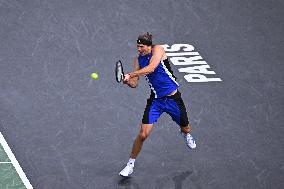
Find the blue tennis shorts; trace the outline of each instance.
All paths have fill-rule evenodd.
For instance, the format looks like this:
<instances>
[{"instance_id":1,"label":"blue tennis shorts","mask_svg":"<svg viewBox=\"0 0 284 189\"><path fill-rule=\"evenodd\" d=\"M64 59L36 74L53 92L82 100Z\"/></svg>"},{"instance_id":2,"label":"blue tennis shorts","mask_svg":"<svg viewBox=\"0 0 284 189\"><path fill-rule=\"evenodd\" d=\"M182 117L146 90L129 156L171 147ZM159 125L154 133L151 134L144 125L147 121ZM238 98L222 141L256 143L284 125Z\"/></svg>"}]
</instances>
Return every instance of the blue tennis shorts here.
<instances>
[{"instance_id":1,"label":"blue tennis shorts","mask_svg":"<svg viewBox=\"0 0 284 189\"><path fill-rule=\"evenodd\" d=\"M142 121L143 124L154 124L158 120L161 115L161 114L165 112L171 116L171 117L179 126L184 127L188 126L189 123L187 114L185 106L180 93L178 90L174 95L160 98L151 98L151 97L147 100L147 104L144 113Z\"/></svg>"}]
</instances>

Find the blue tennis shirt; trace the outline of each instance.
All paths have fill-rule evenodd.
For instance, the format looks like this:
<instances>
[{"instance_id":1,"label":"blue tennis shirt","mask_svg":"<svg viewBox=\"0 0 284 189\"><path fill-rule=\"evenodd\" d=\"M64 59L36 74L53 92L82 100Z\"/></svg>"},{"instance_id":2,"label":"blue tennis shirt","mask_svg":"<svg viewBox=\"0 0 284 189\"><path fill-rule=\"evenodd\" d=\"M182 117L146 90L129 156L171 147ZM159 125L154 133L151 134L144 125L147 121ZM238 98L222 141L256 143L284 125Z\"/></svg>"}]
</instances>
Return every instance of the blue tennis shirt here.
<instances>
[{"instance_id":1,"label":"blue tennis shirt","mask_svg":"<svg viewBox=\"0 0 284 189\"><path fill-rule=\"evenodd\" d=\"M152 92L153 93L155 98L160 98L168 95L179 87L179 85L176 81L176 77L174 76L169 63L168 59L164 59L166 60L161 60L161 61L153 72L145 76L148 82ZM139 65L141 69L149 65L150 60L152 56L152 53L149 54L144 56L139 55L138 60Z\"/></svg>"}]
</instances>

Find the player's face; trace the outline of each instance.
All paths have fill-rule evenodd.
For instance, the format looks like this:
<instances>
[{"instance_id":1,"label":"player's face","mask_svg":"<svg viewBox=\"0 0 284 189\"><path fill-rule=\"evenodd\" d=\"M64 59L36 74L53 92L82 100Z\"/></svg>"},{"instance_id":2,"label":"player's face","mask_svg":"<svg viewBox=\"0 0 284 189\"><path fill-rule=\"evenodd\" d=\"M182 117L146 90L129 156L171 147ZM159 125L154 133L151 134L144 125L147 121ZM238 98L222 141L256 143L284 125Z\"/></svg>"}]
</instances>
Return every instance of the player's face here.
<instances>
[{"instance_id":1,"label":"player's face","mask_svg":"<svg viewBox=\"0 0 284 189\"><path fill-rule=\"evenodd\" d=\"M139 55L142 55L143 56L149 53L149 49L150 47L146 45L141 44L137 44L137 48Z\"/></svg>"}]
</instances>

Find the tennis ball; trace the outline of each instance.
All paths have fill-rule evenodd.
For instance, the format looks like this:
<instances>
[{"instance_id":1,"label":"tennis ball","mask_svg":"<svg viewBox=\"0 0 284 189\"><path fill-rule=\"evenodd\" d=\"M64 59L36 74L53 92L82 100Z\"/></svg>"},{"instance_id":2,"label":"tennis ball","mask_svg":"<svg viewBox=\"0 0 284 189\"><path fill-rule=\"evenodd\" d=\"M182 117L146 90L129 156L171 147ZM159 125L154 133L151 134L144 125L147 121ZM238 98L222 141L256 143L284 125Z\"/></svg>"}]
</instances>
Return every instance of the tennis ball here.
<instances>
[{"instance_id":1,"label":"tennis ball","mask_svg":"<svg viewBox=\"0 0 284 189\"><path fill-rule=\"evenodd\" d=\"M91 79L92 78L95 80L99 79L98 78L98 74L96 73L92 73L91 75Z\"/></svg>"}]
</instances>

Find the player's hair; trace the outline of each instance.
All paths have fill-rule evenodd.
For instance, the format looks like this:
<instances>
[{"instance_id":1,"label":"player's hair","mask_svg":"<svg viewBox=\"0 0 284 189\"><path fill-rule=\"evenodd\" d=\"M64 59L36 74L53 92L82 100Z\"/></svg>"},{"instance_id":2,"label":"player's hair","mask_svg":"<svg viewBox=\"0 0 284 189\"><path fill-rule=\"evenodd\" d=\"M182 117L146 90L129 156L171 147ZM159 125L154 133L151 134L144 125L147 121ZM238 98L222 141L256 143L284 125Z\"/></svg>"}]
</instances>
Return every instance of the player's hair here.
<instances>
[{"instance_id":1,"label":"player's hair","mask_svg":"<svg viewBox=\"0 0 284 189\"><path fill-rule=\"evenodd\" d=\"M152 44L152 37L153 39L152 33L151 35L148 31L147 33L142 34L138 36L137 43L137 44L141 44L149 46L153 45Z\"/></svg>"}]
</instances>

